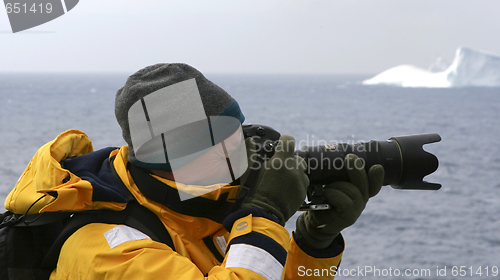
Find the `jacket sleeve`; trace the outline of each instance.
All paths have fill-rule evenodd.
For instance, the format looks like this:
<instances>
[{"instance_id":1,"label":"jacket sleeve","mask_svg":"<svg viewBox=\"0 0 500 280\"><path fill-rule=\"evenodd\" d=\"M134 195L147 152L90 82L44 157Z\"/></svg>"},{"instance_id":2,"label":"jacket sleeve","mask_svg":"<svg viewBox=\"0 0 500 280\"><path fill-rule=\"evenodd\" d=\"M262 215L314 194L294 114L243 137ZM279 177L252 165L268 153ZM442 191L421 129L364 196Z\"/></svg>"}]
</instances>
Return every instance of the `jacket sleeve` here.
<instances>
[{"instance_id":1,"label":"jacket sleeve","mask_svg":"<svg viewBox=\"0 0 500 280\"><path fill-rule=\"evenodd\" d=\"M289 239L288 232L280 225L272 221L273 217L258 209L252 208L239 210L231 215L224 221L224 225L229 232L230 229L229 248L224 264L228 267L242 267L255 272L266 279L333 279L339 266L344 247L344 241L340 233L327 248L319 250L312 249L304 242L299 233L294 233L293 238Z\"/></svg>"},{"instance_id":2,"label":"jacket sleeve","mask_svg":"<svg viewBox=\"0 0 500 280\"><path fill-rule=\"evenodd\" d=\"M336 237L330 246L321 250L316 250L309 247L302 240L300 236L297 232L294 232L293 237L290 242L290 247L286 264L285 273L285 279L289 280L294 279L333 279L337 272L341 259L344 248L344 241L342 235L340 234Z\"/></svg>"},{"instance_id":3,"label":"jacket sleeve","mask_svg":"<svg viewBox=\"0 0 500 280\"><path fill-rule=\"evenodd\" d=\"M57 266L51 275L51 280L57 280L104 279L108 280L135 279L216 279L220 280L227 279L235 280L252 279L265 279L278 280L282 278L289 242L288 232L280 225L266 218L248 213L235 219L231 225L230 238L228 242L228 250L222 264L214 266L206 275L195 265L194 260L197 256L184 256L172 250L169 246L152 240L146 235L130 227L118 225L95 223L84 226L69 237L62 247Z\"/></svg>"},{"instance_id":4,"label":"jacket sleeve","mask_svg":"<svg viewBox=\"0 0 500 280\"><path fill-rule=\"evenodd\" d=\"M57 280L104 279L108 280L135 279L193 279L197 280L208 279L218 280L229 279L233 280L256 279L278 280L283 279L305 279L299 273L298 267L302 265L308 269L329 267L333 264L338 264L340 256L332 258L315 258L302 249L294 240L290 241L288 233L285 228L273 221L258 209L244 209L234 213L223 223L230 232L227 252L222 265L215 265L205 276L192 260L198 256L184 256L174 251L165 244L153 241L146 235L128 226L95 223L84 226L69 237L62 247L57 266L51 275L50 280Z\"/></svg>"}]
</instances>

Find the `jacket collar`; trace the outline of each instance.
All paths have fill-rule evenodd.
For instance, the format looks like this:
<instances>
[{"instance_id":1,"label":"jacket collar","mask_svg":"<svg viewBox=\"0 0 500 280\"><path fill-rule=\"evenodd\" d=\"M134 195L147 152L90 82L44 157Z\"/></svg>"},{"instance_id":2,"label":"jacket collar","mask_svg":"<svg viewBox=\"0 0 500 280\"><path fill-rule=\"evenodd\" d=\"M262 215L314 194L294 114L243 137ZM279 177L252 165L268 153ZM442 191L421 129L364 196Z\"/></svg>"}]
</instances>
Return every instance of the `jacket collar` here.
<instances>
[{"instance_id":1,"label":"jacket collar","mask_svg":"<svg viewBox=\"0 0 500 280\"><path fill-rule=\"evenodd\" d=\"M175 182L153 175L142 169L133 167L129 170L127 157L128 153L128 147L124 145L121 149L113 152L109 157L115 157L113 161L113 166L120 179L139 203L158 215L164 223L175 231L181 231L194 236L200 236L204 237L212 234L222 229L222 220L229 214L228 210L233 205L231 198L236 196L240 186L232 186L228 185L210 193L205 194L195 200L191 199L183 201L179 201L179 196ZM151 187L147 186L151 183Z\"/></svg>"},{"instance_id":2,"label":"jacket collar","mask_svg":"<svg viewBox=\"0 0 500 280\"><path fill-rule=\"evenodd\" d=\"M228 201L229 192L214 191L210 193L211 198L197 196L187 200L181 201L178 189L175 182L152 175L143 169L129 163L127 166L132 177L136 185L143 195L165 206L178 213L191 216L206 218L221 224L223 220L228 214L233 203Z\"/></svg>"}]
</instances>

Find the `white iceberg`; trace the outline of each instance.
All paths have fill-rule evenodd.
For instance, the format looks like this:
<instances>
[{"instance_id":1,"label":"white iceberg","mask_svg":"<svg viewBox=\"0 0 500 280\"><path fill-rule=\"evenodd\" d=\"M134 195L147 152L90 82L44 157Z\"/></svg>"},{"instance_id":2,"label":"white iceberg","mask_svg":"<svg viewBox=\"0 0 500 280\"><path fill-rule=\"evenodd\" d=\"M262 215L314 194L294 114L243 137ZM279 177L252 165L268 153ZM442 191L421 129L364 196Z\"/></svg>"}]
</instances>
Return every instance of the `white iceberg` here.
<instances>
[{"instance_id":1,"label":"white iceberg","mask_svg":"<svg viewBox=\"0 0 500 280\"><path fill-rule=\"evenodd\" d=\"M428 70L411 65L402 65L391 68L379 74L372 78L362 82L363 85L388 85L404 87L434 87L438 88L459 87L500 87L500 57L483 51L463 47L459 47L456 52L455 57L452 63L446 70L439 72L432 72Z\"/></svg>"}]
</instances>

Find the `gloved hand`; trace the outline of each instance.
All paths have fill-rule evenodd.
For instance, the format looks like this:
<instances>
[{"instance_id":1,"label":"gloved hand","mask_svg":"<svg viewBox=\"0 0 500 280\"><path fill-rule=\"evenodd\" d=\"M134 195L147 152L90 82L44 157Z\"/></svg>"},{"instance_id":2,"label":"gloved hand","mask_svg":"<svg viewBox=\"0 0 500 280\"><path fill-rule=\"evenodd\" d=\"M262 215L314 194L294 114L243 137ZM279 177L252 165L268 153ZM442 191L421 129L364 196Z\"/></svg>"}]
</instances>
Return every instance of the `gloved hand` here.
<instances>
[{"instance_id":1,"label":"gloved hand","mask_svg":"<svg viewBox=\"0 0 500 280\"><path fill-rule=\"evenodd\" d=\"M282 135L276 148L273 157L263 163L257 175L255 186L245 198L242 204L242 208L257 207L278 218L278 222L284 226L286 221L297 211L304 201L309 183L309 180L305 172L307 166L304 160L300 157L294 155L295 141L293 137L286 135ZM247 151L247 155L249 159L249 169L257 157L255 145L252 138L246 139ZM242 176L241 181L243 185L248 177L248 172Z\"/></svg>"},{"instance_id":2,"label":"gloved hand","mask_svg":"<svg viewBox=\"0 0 500 280\"><path fill-rule=\"evenodd\" d=\"M323 196L332 207L327 210L308 211L300 215L296 223L296 229L300 235L308 245L315 249L322 249L326 248L332 243L334 239L344 228L348 227L354 223L362 213L369 198L375 196L380 190L383 184L384 174L384 170L382 166L378 164L371 167L367 174L363 166L359 166L362 161L358 160L357 156L353 154L348 154L345 158L345 167L351 182L339 181L326 185L323 190ZM358 166L354 166L356 162Z\"/></svg>"}]
</instances>

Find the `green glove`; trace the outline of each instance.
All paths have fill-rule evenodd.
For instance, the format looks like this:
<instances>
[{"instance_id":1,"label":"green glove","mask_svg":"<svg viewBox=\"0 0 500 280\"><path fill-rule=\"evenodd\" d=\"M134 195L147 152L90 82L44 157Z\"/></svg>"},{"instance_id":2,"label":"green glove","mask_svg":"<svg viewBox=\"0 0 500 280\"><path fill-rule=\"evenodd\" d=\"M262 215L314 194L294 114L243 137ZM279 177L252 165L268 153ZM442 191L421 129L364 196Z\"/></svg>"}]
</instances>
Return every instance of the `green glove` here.
<instances>
[{"instance_id":1,"label":"green glove","mask_svg":"<svg viewBox=\"0 0 500 280\"><path fill-rule=\"evenodd\" d=\"M297 230L307 244L316 249L322 249L328 247L342 230L352 225L358 219L370 197L375 196L380 190L383 184L384 174L384 170L382 166L378 164L371 167L367 174L363 167L358 165L363 162L359 160L357 156L353 154L348 154L345 158L345 167L351 182L339 181L326 185L323 190L323 196L332 207L327 210L323 210L309 211L301 214L297 220L296 225Z\"/></svg>"},{"instance_id":2,"label":"green glove","mask_svg":"<svg viewBox=\"0 0 500 280\"><path fill-rule=\"evenodd\" d=\"M245 198L242 204L242 208L258 207L266 212L275 216L280 224L284 226L286 221L297 211L304 201L309 183L309 180L305 172L307 166L304 160L300 157L294 155L295 141L293 137L286 135L282 135L276 148L273 157L263 163L257 175L255 186ZM255 145L252 138L246 139L247 149L247 155L249 159L249 167L251 167L256 157ZM244 183L248 174L244 174L240 180Z\"/></svg>"}]
</instances>

